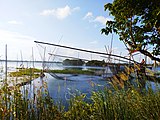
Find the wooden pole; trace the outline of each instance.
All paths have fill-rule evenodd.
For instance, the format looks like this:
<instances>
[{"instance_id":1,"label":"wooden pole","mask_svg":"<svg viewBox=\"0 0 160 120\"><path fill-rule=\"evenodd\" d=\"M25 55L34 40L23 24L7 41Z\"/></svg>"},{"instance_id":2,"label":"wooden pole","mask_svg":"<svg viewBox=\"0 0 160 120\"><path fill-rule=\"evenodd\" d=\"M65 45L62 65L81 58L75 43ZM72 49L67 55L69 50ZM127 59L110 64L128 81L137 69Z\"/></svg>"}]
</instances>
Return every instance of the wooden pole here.
<instances>
[{"instance_id":1,"label":"wooden pole","mask_svg":"<svg viewBox=\"0 0 160 120\"><path fill-rule=\"evenodd\" d=\"M110 54L105 53L101 52L94 51L82 49L71 47L60 45L48 43L44 42L34 41L36 43L49 45L54 46L65 48L76 50L86 52L97 54L105 55L117 57L128 60L134 62L139 63L139 62L126 58L118 55Z\"/></svg>"},{"instance_id":2,"label":"wooden pole","mask_svg":"<svg viewBox=\"0 0 160 120\"><path fill-rule=\"evenodd\" d=\"M6 56L5 61L5 84L7 84L7 44L5 47L5 58Z\"/></svg>"},{"instance_id":3,"label":"wooden pole","mask_svg":"<svg viewBox=\"0 0 160 120\"><path fill-rule=\"evenodd\" d=\"M8 105L7 104L7 45L6 43L5 50L5 58L6 56L5 61L5 90L6 88L5 98L6 110Z\"/></svg>"}]
</instances>

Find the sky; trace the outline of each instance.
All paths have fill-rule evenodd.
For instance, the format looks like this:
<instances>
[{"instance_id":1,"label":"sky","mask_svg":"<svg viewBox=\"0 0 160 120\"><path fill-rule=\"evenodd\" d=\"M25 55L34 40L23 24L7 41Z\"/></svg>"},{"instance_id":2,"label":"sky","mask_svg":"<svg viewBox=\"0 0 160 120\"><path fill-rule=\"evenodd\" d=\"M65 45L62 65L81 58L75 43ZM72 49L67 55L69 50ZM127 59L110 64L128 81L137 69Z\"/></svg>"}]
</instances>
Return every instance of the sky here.
<instances>
[{"instance_id":1,"label":"sky","mask_svg":"<svg viewBox=\"0 0 160 120\"><path fill-rule=\"evenodd\" d=\"M38 41L51 43L63 45L95 51L106 52L105 46L109 49L111 46L111 39L113 39L112 53L119 55L125 56L129 55L123 43L118 40L118 35L113 35L109 34L108 36L101 34L101 29L105 27L106 20L113 20L114 18L110 16L108 11L104 11L104 5L107 3L112 3L112 0L50 0L0 0L0 59L5 59L5 47L7 44L7 53L8 59L17 60L37 60L50 59L49 53L76 57L88 59L105 59L100 56L82 52L59 48L52 46L48 46L34 43L34 41ZM60 58L51 58L54 59L60 60Z\"/></svg>"}]
</instances>

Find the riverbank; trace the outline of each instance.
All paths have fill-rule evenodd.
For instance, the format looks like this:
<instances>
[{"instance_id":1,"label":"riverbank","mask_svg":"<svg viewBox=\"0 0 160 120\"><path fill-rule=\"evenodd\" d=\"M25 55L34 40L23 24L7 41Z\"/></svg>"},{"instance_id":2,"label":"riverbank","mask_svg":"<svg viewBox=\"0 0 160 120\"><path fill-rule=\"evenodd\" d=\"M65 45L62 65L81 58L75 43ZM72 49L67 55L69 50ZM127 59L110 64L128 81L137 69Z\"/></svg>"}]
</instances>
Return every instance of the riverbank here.
<instances>
[{"instance_id":1,"label":"riverbank","mask_svg":"<svg viewBox=\"0 0 160 120\"><path fill-rule=\"evenodd\" d=\"M34 80L30 79L31 84L20 87L13 87L14 91L11 92L11 88L4 89L4 88L0 90L1 95L0 104L0 119L6 118L23 119L72 119L92 119L90 120L99 119L135 119L133 118L141 119L146 118L151 119L153 118L158 119L160 106L159 105L160 101L160 96L159 89L153 89L148 85L147 89L145 88L136 88L133 86L126 89L112 89L109 87L114 85L108 81L101 79L103 77L90 75L85 75L80 74L76 76L73 76L73 81L65 80L60 80L56 79L49 75L50 74L45 73L46 77L42 79L38 76L38 78ZM12 75L16 75L24 81L24 76L34 76L33 73L39 75L41 74L41 69L35 70L37 69L19 69ZM5 108L6 102L9 107ZM9 96L5 99L5 95ZM60 74L63 72L59 70ZM66 104L63 103L64 99ZM19 71L21 73L15 73ZM64 75L68 75L67 73ZM13 76L10 77L13 78Z\"/></svg>"},{"instance_id":2,"label":"riverbank","mask_svg":"<svg viewBox=\"0 0 160 120\"><path fill-rule=\"evenodd\" d=\"M1 86L6 82L7 82L8 86L12 87L13 86L21 86L31 83L31 81L39 77L40 77L41 73L41 70L40 69L30 68L22 68L24 69L20 68L17 68L16 71L9 72L8 75L7 80L5 80L7 81L1 80Z\"/></svg>"},{"instance_id":3,"label":"riverbank","mask_svg":"<svg viewBox=\"0 0 160 120\"><path fill-rule=\"evenodd\" d=\"M44 77L44 72L48 73L59 74L64 74L81 75L94 75L98 76L107 77L107 75L104 75L104 73L109 75L110 74L112 73L105 73L105 69L98 69L100 70L92 69L85 70L81 69L73 68L58 70L45 70L34 68L17 68L17 70L13 72L11 72L9 73L9 77L20 78L24 78L27 80L23 82L25 83L24 84L28 82L32 79L34 79L40 77ZM123 71L119 71L118 73L114 75L115 74L110 75L109 78L114 78L115 75L120 77L118 78L120 79L125 79L124 81L128 80L130 75L131 74L133 73L136 78L136 76L137 73L135 73L133 68L128 69L127 65ZM148 80L156 82L156 81L160 82L159 71L158 72L154 72L150 70L147 70L145 79ZM129 74L128 71L130 71L130 74ZM23 83L22 84L23 86Z\"/></svg>"},{"instance_id":4,"label":"riverbank","mask_svg":"<svg viewBox=\"0 0 160 120\"><path fill-rule=\"evenodd\" d=\"M29 99L28 98L32 91L28 91L28 89L22 89L22 91L26 91L24 93L20 92L18 88L13 88L15 89L14 94L10 94L10 89L4 89L0 90L1 95L0 104L0 119L36 119L34 120L43 119L52 119L63 120L67 119L71 120L78 119L76 120L82 119L95 120L99 119L100 120L125 119L139 119L137 120L146 119L154 119L158 120L160 115L160 92L158 89L155 93L152 89L148 88L149 90L144 89L142 94L137 88L132 87L128 89L120 89L122 90L114 89L114 91L107 88L103 90L97 91L92 91L90 98L88 98L86 93L82 93L78 91L70 94L71 96L70 100L67 100L69 105L67 110L65 110L65 105L64 107L60 101L55 104L55 100L46 86L44 84L37 90L37 94L33 93L35 96ZM7 100L5 95L8 95ZM5 107L7 103L8 107Z\"/></svg>"}]
</instances>

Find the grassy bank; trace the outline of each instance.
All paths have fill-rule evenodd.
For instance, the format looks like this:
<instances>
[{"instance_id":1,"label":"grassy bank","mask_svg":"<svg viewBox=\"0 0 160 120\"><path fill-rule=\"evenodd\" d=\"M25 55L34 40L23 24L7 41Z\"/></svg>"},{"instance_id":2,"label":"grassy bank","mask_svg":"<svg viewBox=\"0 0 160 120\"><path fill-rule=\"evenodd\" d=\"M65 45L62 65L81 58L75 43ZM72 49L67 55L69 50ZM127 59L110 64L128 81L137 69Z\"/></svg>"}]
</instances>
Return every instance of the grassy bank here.
<instances>
[{"instance_id":1,"label":"grassy bank","mask_svg":"<svg viewBox=\"0 0 160 120\"><path fill-rule=\"evenodd\" d=\"M11 77L19 77L28 76L32 76L34 78L38 77L40 72L42 71L40 69L32 68L22 68L24 69L20 68L17 68L17 71L13 72L10 72L9 75Z\"/></svg>"},{"instance_id":2,"label":"grassy bank","mask_svg":"<svg viewBox=\"0 0 160 120\"><path fill-rule=\"evenodd\" d=\"M9 79L8 77L7 84L9 84L9 86L14 86L12 85L21 86L29 83L36 78L40 77L41 73L41 70L40 69L32 68L22 68L24 69L20 68L17 68L17 71L13 72L10 72L8 75Z\"/></svg>"},{"instance_id":3,"label":"grassy bank","mask_svg":"<svg viewBox=\"0 0 160 120\"><path fill-rule=\"evenodd\" d=\"M91 95L92 104L89 104L83 101L84 95L79 96L74 99L71 100L70 108L64 115L66 119L91 119L96 120L94 119L105 120L124 120L135 119L139 120L144 119L152 120L150 119L158 120L160 115L160 99L159 101L160 96L160 92L155 93L151 92L153 91L145 92L145 95L140 94L139 92L134 89L130 89L126 91L122 90L115 91L114 93L109 90L102 91L100 92L93 92L92 97Z\"/></svg>"},{"instance_id":4,"label":"grassy bank","mask_svg":"<svg viewBox=\"0 0 160 120\"><path fill-rule=\"evenodd\" d=\"M10 72L9 74L9 78L10 76L11 80L8 80L8 81L20 86L24 85L28 83L32 80L36 78L40 77L44 74L41 69L31 68L17 68L17 71L13 72ZM83 74L90 75L94 75L94 72L92 71L87 70L73 69L65 69L63 70L46 70L43 72L51 72L55 73L68 74Z\"/></svg>"},{"instance_id":5,"label":"grassy bank","mask_svg":"<svg viewBox=\"0 0 160 120\"><path fill-rule=\"evenodd\" d=\"M17 71L13 72L10 72L9 75L11 77L18 77L29 76L33 76L35 78L39 77L40 74L42 70L41 69L31 68L27 68L21 69L17 68ZM45 70L44 72L60 73L63 74L79 74L94 75L95 74L94 71L88 70L74 69L65 69L63 70Z\"/></svg>"},{"instance_id":6,"label":"grassy bank","mask_svg":"<svg viewBox=\"0 0 160 120\"><path fill-rule=\"evenodd\" d=\"M27 88L23 87L16 86L10 87L6 83L0 90L0 119L16 119L35 120L39 120L43 119L50 120L131 120L139 120L143 119L148 120L159 120L160 112L160 90L158 87L156 92L152 90L150 85L146 91L145 87L139 86L143 84L141 82L136 88L130 84L127 85L128 82L127 71L124 73L119 73L117 77L114 78L110 84L114 87L112 90L106 87L103 91L98 91L96 92L92 91L91 97L87 98L86 94L81 93L77 95L72 94L72 98L69 101L69 106L67 110L63 108L66 108L60 103L55 103L53 98L52 100L47 87L47 83L42 80L43 82L42 86L37 89L36 90L36 86L33 86L36 91L32 91L33 97L29 98L28 96L32 93ZM21 73L14 73L10 75L17 75L17 77L22 76L38 74L42 71L41 70L35 69L29 69L25 70L19 70ZM69 71L73 74L77 74L77 71ZM79 74L83 74L81 69ZM64 72L66 70L62 70L60 73ZM51 71L58 73L58 71ZM89 102L85 99L89 99ZM68 71L65 73L69 73Z\"/></svg>"},{"instance_id":7,"label":"grassy bank","mask_svg":"<svg viewBox=\"0 0 160 120\"><path fill-rule=\"evenodd\" d=\"M76 95L72 97L69 102L69 107L66 112L63 108L65 107L60 104L55 104L53 99L49 96L49 92L47 90L47 86L45 82L36 92L35 96L29 100L27 97L30 91L26 89L21 91L25 91L25 93L23 96L20 90L20 87L16 87L10 88L6 85L0 90L0 119L24 119L28 120L32 119L36 120L41 119L52 120L50 119L65 120L82 120L80 119L89 120L110 120L114 119L123 120L133 119L137 120L144 119L153 120L158 120L160 115L160 90L153 92L151 88L140 90L144 92L142 92L137 88L131 87L127 89L116 89L113 91L107 88L103 91L93 92L89 103L84 100L86 98L86 94L82 94Z\"/></svg>"},{"instance_id":8,"label":"grassy bank","mask_svg":"<svg viewBox=\"0 0 160 120\"><path fill-rule=\"evenodd\" d=\"M85 70L75 69L65 69L63 70L48 70L47 72L57 73L66 74L80 74L93 75L95 74L94 71Z\"/></svg>"}]
</instances>

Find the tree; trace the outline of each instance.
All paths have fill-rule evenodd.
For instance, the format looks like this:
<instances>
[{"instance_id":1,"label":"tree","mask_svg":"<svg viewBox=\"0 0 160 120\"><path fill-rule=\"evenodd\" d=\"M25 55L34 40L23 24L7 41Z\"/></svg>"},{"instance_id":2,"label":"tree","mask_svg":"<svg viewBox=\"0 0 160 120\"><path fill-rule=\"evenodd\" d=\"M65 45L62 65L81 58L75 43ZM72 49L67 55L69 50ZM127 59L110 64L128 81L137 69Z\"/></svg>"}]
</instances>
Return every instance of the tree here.
<instances>
[{"instance_id":1,"label":"tree","mask_svg":"<svg viewBox=\"0 0 160 120\"><path fill-rule=\"evenodd\" d=\"M104 6L105 10L109 10L109 12L114 18L114 20L106 22L106 27L102 29L102 33L106 34L107 35L114 32L119 35L119 39L124 42L124 43L129 50L134 50L138 51L154 60L159 61L160 63L160 58L158 57L160 54L160 0L114 0L113 3L108 3ZM149 50L148 47L152 47Z\"/></svg>"}]
</instances>

